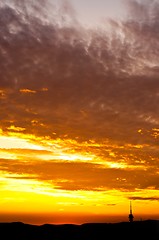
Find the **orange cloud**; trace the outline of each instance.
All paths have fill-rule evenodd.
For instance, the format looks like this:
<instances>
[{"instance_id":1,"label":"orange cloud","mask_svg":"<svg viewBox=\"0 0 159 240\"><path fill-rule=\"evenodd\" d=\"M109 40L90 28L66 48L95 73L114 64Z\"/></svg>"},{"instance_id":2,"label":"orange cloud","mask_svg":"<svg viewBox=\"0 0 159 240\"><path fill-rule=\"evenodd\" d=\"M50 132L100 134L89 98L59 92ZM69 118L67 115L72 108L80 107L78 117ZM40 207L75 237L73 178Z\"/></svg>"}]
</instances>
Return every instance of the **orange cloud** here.
<instances>
[{"instance_id":1,"label":"orange cloud","mask_svg":"<svg viewBox=\"0 0 159 240\"><path fill-rule=\"evenodd\" d=\"M37 92L35 90L25 89L20 89L20 93L32 93L33 94Z\"/></svg>"}]
</instances>

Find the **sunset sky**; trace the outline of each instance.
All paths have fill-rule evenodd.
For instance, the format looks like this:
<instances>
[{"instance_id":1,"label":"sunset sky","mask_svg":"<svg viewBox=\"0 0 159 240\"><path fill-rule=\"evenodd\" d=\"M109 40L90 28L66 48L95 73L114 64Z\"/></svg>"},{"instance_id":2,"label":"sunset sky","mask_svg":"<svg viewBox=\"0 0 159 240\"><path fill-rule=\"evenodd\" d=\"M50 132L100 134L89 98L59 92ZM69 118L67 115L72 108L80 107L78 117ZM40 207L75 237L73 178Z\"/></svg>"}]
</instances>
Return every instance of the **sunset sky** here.
<instances>
[{"instance_id":1,"label":"sunset sky","mask_svg":"<svg viewBox=\"0 0 159 240\"><path fill-rule=\"evenodd\" d=\"M36 224L51 223L71 223L128 221L129 205L131 200L133 208L134 220L151 218L159 219L159 16L159 0L69 0L65 1L53 0L0 0L0 7L0 222L19 221Z\"/></svg>"}]
</instances>

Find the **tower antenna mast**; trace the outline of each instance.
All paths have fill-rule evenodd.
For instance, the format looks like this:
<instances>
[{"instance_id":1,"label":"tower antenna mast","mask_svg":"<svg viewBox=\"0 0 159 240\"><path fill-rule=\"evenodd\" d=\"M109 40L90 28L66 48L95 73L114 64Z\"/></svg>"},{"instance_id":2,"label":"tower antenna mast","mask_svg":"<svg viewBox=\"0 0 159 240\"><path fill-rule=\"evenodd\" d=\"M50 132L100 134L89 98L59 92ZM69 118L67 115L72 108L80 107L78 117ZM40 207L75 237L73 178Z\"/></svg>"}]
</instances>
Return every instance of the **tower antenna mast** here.
<instances>
[{"instance_id":1,"label":"tower antenna mast","mask_svg":"<svg viewBox=\"0 0 159 240\"><path fill-rule=\"evenodd\" d=\"M129 222L133 222L133 218L134 218L132 211L132 204L130 200L130 212L128 218L129 218Z\"/></svg>"}]
</instances>

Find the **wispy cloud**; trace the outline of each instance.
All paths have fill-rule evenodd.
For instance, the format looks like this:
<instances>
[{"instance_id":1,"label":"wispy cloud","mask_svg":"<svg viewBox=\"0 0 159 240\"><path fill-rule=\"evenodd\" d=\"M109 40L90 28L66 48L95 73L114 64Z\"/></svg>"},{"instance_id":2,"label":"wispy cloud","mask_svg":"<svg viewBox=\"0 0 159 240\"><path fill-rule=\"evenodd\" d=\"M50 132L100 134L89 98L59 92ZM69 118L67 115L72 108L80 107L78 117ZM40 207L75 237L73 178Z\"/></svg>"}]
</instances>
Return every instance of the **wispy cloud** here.
<instances>
[{"instance_id":1,"label":"wispy cloud","mask_svg":"<svg viewBox=\"0 0 159 240\"><path fill-rule=\"evenodd\" d=\"M158 201L159 199L159 197L132 197L129 199L134 200L147 201Z\"/></svg>"}]
</instances>

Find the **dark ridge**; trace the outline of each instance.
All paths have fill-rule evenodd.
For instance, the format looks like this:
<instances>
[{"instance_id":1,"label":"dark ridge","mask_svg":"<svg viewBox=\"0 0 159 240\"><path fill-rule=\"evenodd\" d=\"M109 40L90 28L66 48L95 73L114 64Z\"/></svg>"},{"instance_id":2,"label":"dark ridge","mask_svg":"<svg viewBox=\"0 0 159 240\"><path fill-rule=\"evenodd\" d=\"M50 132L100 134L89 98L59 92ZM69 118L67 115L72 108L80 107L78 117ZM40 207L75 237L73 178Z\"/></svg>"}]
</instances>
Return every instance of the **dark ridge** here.
<instances>
[{"instance_id":1,"label":"dark ridge","mask_svg":"<svg viewBox=\"0 0 159 240\"><path fill-rule=\"evenodd\" d=\"M40 226L27 224L20 222L4 223L0 223L0 231L2 238L0 239L25 240L94 240L119 239L123 240L127 239L131 239L136 240L134 239L146 240L144 239L153 240L159 240L159 220L147 220L143 221L135 221L131 223L127 222L113 223L86 223L81 225L67 224L56 225L54 224L45 224Z\"/></svg>"}]
</instances>

